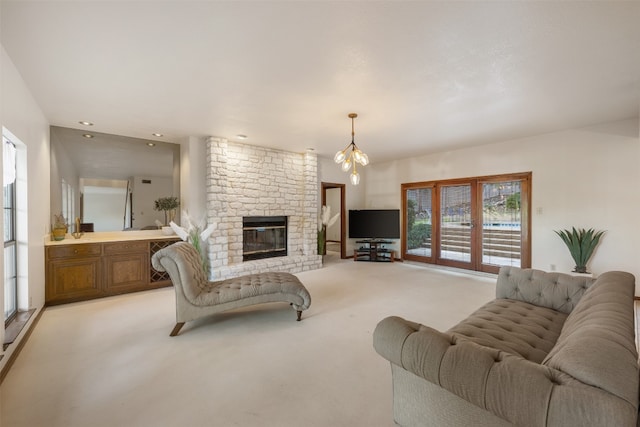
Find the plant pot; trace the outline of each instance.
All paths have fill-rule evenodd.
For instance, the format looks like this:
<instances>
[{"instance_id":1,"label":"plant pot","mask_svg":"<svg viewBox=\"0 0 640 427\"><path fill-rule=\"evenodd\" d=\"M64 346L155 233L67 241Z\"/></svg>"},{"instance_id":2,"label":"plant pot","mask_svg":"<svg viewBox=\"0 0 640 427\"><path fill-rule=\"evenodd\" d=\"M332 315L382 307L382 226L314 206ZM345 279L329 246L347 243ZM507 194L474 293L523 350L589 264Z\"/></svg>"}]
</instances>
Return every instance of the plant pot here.
<instances>
[{"instance_id":1,"label":"plant pot","mask_svg":"<svg viewBox=\"0 0 640 427\"><path fill-rule=\"evenodd\" d=\"M66 228L53 228L52 231L51 236L52 234L52 240L56 241L60 241L65 239L66 234L67 230Z\"/></svg>"}]
</instances>

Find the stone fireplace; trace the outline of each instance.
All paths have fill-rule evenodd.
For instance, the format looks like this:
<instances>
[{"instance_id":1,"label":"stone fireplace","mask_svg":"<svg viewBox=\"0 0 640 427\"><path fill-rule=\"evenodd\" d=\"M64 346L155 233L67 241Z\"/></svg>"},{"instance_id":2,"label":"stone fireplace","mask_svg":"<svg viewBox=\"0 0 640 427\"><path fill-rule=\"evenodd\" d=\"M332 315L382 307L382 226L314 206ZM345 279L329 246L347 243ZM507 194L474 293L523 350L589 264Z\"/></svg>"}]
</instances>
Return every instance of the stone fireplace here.
<instances>
[{"instance_id":1,"label":"stone fireplace","mask_svg":"<svg viewBox=\"0 0 640 427\"><path fill-rule=\"evenodd\" d=\"M206 179L207 223L217 225L209 241L209 255L211 278L216 280L243 274L271 271L286 271L292 273L320 268L322 264L321 256L317 255L317 220L319 187L317 173L317 156L312 153L295 153L230 142L223 138L208 137L207 142L207 175ZM282 256L249 260L244 257L245 239L242 219L247 217L287 217L286 254Z\"/></svg>"},{"instance_id":2,"label":"stone fireplace","mask_svg":"<svg viewBox=\"0 0 640 427\"><path fill-rule=\"evenodd\" d=\"M243 261L249 261L259 259L278 257L287 255L287 216L271 216L267 217L259 216L252 216L250 217L243 217Z\"/></svg>"}]
</instances>

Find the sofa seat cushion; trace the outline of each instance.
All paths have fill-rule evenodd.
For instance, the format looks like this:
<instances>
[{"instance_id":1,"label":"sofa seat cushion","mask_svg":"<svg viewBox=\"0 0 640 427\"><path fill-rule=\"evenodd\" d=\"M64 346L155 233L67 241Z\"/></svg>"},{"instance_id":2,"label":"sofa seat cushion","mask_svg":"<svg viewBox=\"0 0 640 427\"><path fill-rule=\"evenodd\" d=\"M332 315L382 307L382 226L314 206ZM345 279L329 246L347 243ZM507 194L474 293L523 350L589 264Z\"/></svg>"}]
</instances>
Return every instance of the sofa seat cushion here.
<instances>
[{"instance_id":1,"label":"sofa seat cushion","mask_svg":"<svg viewBox=\"0 0 640 427\"><path fill-rule=\"evenodd\" d=\"M520 301L507 299L496 299L486 304L460 323L447 331L458 339L467 340L483 346L499 350L518 356L535 363L541 363L553 347L558 339L567 315L554 310Z\"/></svg>"}]
</instances>

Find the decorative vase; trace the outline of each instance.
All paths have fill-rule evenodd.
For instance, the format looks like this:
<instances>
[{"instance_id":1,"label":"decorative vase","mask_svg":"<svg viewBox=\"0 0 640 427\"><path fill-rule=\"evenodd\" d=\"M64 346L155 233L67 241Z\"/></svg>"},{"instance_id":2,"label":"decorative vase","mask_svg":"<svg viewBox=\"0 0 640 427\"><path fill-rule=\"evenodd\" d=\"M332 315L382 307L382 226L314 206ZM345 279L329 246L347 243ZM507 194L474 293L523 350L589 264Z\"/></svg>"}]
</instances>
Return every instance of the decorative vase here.
<instances>
[{"instance_id":1,"label":"decorative vase","mask_svg":"<svg viewBox=\"0 0 640 427\"><path fill-rule=\"evenodd\" d=\"M326 227L322 226L324 227L322 229L318 231L318 235L317 250L318 255L326 255Z\"/></svg>"},{"instance_id":2,"label":"decorative vase","mask_svg":"<svg viewBox=\"0 0 640 427\"><path fill-rule=\"evenodd\" d=\"M64 228L53 228L52 231L52 239L55 241L60 241L65 239L67 229L66 227Z\"/></svg>"}]
</instances>

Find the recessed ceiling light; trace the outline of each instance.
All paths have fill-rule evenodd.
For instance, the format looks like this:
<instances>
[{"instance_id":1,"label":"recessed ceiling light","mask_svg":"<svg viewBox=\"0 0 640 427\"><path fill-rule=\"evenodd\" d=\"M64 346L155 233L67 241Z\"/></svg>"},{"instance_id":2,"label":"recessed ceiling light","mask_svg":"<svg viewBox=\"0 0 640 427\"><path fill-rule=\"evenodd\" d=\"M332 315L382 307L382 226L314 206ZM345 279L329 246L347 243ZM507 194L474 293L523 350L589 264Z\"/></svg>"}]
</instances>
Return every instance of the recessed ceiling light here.
<instances>
[{"instance_id":1,"label":"recessed ceiling light","mask_svg":"<svg viewBox=\"0 0 640 427\"><path fill-rule=\"evenodd\" d=\"M247 139L247 136L242 134L239 134L235 136L239 139L243 139L241 140Z\"/></svg>"},{"instance_id":2,"label":"recessed ceiling light","mask_svg":"<svg viewBox=\"0 0 640 427\"><path fill-rule=\"evenodd\" d=\"M83 134L83 137L88 138L94 138L94 135L90 134Z\"/></svg>"},{"instance_id":3,"label":"recessed ceiling light","mask_svg":"<svg viewBox=\"0 0 640 427\"><path fill-rule=\"evenodd\" d=\"M153 133L152 135L156 137L161 137L164 135L160 133Z\"/></svg>"},{"instance_id":4,"label":"recessed ceiling light","mask_svg":"<svg viewBox=\"0 0 640 427\"><path fill-rule=\"evenodd\" d=\"M80 124L87 126L93 126L93 123L86 121L79 121Z\"/></svg>"},{"instance_id":5,"label":"recessed ceiling light","mask_svg":"<svg viewBox=\"0 0 640 427\"><path fill-rule=\"evenodd\" d=\"M157 144L150 142L146 144L150 147L153 147Z\"/></svg>"}]
</instances>

